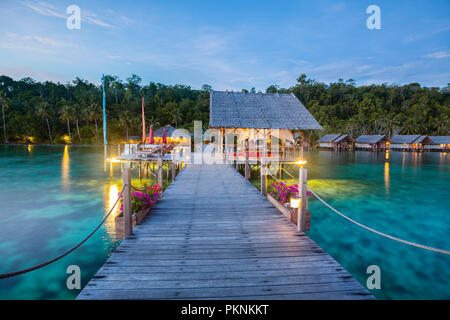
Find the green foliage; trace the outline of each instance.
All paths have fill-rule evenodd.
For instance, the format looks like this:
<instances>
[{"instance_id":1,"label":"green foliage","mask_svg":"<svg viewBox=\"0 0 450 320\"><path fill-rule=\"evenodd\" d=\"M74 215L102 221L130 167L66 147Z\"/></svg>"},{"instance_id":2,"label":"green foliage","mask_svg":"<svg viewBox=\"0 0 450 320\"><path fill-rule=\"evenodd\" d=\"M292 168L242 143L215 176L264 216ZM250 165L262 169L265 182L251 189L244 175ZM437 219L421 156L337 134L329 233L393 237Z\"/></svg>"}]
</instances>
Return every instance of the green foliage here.
<instances>
[{"instance_id":1,"label":"green foliage","mask_svg":"<svg viewBox=\"0 0 450 320\"><path fill-rule=\"evenodd\" d=\"M442 89L422 87L416 83L401 86L394 84L390 85L386 84L356 87L354 79L350 79L344 82L341 78L337 83L324 84L308 78L303 73L297 80L297 84L287 89L272 85L267 89L266 93L294 93L310 111L323 127L322 134L331 133L347 133L355 137L365 134L382 134L390 136L400 134L449 135L450 110L450 90L446 87ZM313 138L317 138L319 134L315 133Z\"/></svg>"},{"instance_id":2,"label":"green foliage","mask_svg":"<svg viewBox=\"0 0 450 320\"><path fill-rule=\"evenodd\" d=\"M72 143L79 144L103 143L102 87L79 78L67 84L48 82L37 82L32 79L27 78L16 81L6 76L0 76L0 103L3 102L5 126L3 124L3 116L0 125L0 141L4 142L4 126L8 142L13 143L22 143L27 141L28 137L33 137L33 141L44 143L64 143L64 136L70 136ZM108 141L114 143L123 140L128 136L142 135L141 120L141 98L145 98L146 127L149 128L151 123L156 127L168 124L193 131L193 120L202 120L205 129L209 124L209 92L213 89L208 85L204 85L201 90L192 90L189 86L179 85L169 86L153 82L144 86L140 77L133 74L123 83L118 77L109 75L105 76L105 85L107 109L108 131Z\"/></svg>"},{"instance_id":3,"label":"green foliage","mask_svg":"<svg viewBox=\"0 0 450 320\"><path fill-rule=\"evenodd\" d=\"M449 135L450 103L450 86L441 89L422 87L416 83L401 86L384 84L357 87L354 80L350 79L346 81L339 79L337 83L324 84L308 78L303 73L297 80L297 84L289 88L281 88L276 85L268 86L266 93L292 93L298 97L324 128L324 132L314 132L312 138L316 139L320 134L341 132L350 134L355 137L364 134L408 134ZM73 143L102 143L102 87L79 78L67 84L48 82L37 82L30 78L26 78L16 81L6 76L0 76L0 100L5 116L0 123L0 141L17 142L26 142L29 137L38 142L45 143L61 143L69 134ZM205 84L201 90L194 90L184 85L176 85L170 86L154 82L144 85L140 77L133 74L124 82L116 76L105 75L105 84L108 125L108 141L115 143L129 136L141 135L141 98L145 97L146 128L152 124L156 127L170 124L193 132L193 120L201 120L205 129L209 126L209 95L212 87ZM242 92L256 92L255 88L251 88Z\"/></svg>"}]
</instances>

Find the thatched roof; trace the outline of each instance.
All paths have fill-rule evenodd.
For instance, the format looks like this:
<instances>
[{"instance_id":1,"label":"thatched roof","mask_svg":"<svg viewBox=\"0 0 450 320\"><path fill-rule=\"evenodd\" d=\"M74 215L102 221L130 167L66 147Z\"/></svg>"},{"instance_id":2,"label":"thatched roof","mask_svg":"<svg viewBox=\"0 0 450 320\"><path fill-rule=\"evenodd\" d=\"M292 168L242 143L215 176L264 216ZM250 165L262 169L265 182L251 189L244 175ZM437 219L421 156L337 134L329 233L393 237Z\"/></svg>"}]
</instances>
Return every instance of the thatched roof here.
<instances>
[{"instance_id":1,"label":"thatched roof","mask_svg":"<svg viewBox=\"0 0 450 320\"><path fill-rule=\"evenodd\" d=\"M391 143L396 144L401 144L405 143L408 144L412 143L417 140L420 136L421 135L395 135L390 139Z\"/></svg>"},{"instance_id":2,"label":"thatched roof","mask_svg":"<svg viewBox=\"0 0 450 320\"><path fill-rule=\"evenodd\" d=\"M385 135L362 135L362 136L357 137L355 141L358 143L365 143L374 144L388 139L387 138Z\"/></svg>"},{"instance_id":3,"label":"thatched roof","mask_svg":"<svg viewBox=\"0 0 450 320\"><path fill-rule=\"evenodd\" d=\"M321 126L301 102L292 94L273 94L251 93L234 92L212 91L210 95L210 127L217 128L253 128L303 130L311 129L316 130L322 130Z\"/></svg>"},{"instance_id":4,"label":"thatched roof","mask_svg":"<svg viewBox=\"0 0 450 320\"><path fill-rule=\"evenodd\" d=\"M429 136L433 144L450 144L450 136Z\"/></svg>"},{"instance_id":5,"label":"thatched roof","mask_svg":"<svg viewBox=\"0 0 450 320\"><path fill-rule=\"evenodd\" d=\"M317 141L320 143L329 143L333 142L334 143L338 143L342 141L343 140L349 141L353 141L353 140L349 135L345 134L329 134L322 137Z\"/></svg>"},{"instance_id":6,"label":"thatched roof","mask_svg":"<svg viewBox=\"0 0 450 320\"><path fill-rule=\"evenodd\" d=\"M332 142L341 136L341 134L329 134L325 135L318 140L319 143L330 143Z\"/></svg>"}]
</instances>

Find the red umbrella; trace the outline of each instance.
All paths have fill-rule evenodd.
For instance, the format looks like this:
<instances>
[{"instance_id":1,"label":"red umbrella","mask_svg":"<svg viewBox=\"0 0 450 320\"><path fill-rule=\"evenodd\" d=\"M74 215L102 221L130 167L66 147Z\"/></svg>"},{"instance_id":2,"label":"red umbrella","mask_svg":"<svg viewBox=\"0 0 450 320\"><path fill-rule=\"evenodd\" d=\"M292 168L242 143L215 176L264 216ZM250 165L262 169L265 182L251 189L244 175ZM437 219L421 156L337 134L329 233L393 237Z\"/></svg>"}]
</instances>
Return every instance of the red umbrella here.
<instances>
[{"instance_id":1,"label":"red umbrella","mask_svg":"<svg viewBox=\"0 0 450 320\"><path fill-rule=\"evenodd\" d=\"M150 125L149 136L149 142L147 143L152 144L154 143L153 129L153 125Z\"/></svg>"},{"instance_id":2,"label":"red umbrella","mask_svg":"<svg viewBox=\"0 0 450 320\"><path fill-rule=\"evenodd\" d=\"M166 138L166 128L164 128L162 136L162 143L165 144L167 143Z\"/></svg>"}]
</instances>

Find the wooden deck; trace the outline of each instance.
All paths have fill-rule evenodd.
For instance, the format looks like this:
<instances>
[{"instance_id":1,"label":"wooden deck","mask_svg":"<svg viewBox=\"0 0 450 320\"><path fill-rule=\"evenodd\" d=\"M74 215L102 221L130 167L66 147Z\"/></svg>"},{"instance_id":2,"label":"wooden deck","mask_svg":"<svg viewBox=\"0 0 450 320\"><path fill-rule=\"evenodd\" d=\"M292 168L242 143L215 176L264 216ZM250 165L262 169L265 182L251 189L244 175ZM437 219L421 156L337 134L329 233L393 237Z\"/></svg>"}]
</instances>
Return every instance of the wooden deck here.
<instances>
[{"instance_id":1,"label":"wooden deck","mask_svg":"<svg viewBox=\"0 0 450 320\"><path fill-rule=\"evenodd\" d=\"M307 236L300 232L247 181L229 166L221 165L191 165L182 172L164 193L164 197L155 207L143 223L135 228L132 235L123 241L93 278L79 294L78 299L373 299L372 295L332 258Z\"/></svg>"}]
</instances>

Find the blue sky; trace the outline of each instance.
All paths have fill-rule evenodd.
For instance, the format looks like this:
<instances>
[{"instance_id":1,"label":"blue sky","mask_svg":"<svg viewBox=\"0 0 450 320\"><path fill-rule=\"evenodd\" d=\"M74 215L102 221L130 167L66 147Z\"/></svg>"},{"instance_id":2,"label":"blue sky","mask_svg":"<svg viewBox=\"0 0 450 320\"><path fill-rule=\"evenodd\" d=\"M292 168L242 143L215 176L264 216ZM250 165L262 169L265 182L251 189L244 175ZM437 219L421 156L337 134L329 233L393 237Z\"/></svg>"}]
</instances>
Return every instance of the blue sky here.
<instances>
[{"instance_id":1,"label":"blue sky","mask_svg":"<svg viewBox=\"0 0 450 320\"><path fill-rule=\"evenodd\" d=\"M355 79L358 85L389 83L401 84L415 82L428 86L444 86L450 82L450 0L421 1L415 0L366 1L362 0L346 1L252 1L176 1L172 0L160 1L96 1L74 0L68 1L0 0L0 72L16 79L28 76L40 81L45 80L66 82L78 77L99 83L102 73L116 75L125 80L132 72L141 75L144 84L151 81L169 84L186 84L199 89L205 82L220 90L237 90L254 87L263 91L271 84L287 87L292 86L301 72L318 81L334 82L340 79ZM66 8L73 3L81 8L81 30L66 29ZM373 3L381 8L381 30L370 30L366 27L367 7Z\"/></svg>"}]
</instances>

